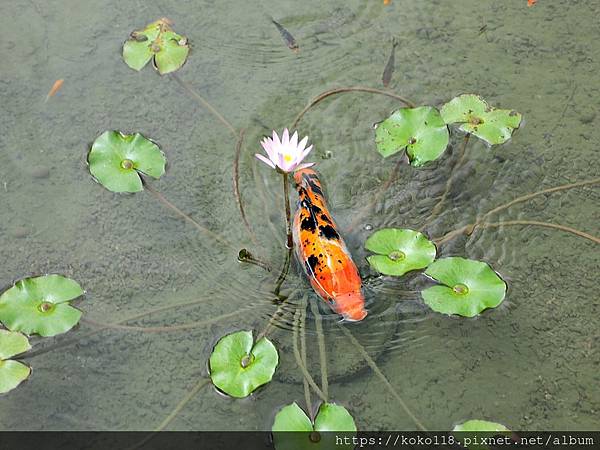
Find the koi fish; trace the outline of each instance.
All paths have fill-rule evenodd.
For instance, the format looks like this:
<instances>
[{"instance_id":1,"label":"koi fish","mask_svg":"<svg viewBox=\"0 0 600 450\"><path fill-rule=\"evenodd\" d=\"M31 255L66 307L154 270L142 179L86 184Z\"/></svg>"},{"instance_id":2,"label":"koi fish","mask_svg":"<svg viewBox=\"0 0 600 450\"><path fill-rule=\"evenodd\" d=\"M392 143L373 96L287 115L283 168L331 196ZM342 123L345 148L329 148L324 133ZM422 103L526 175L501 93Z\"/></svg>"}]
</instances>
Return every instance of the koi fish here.
<instances>
[{"instance_id":1,"label":"koi fish","mask_svg":"<svg viewBox=\"0 0 600 450\"><path fill-rule=\"evenodd\" d=\"M282 37L287 46L294 52L297 53L299 50L299 46L294 38L289 31L288 31L280 24L272 18L270 19L274 25L275 25Z\"/></svg>"},{"instance_id":2,"label":"koi fish","mask_svg":"<svg viewBox=\"0 0 600 450\"><path fill-rule=\"evenodd\" d=\"M368 315L364 307L364 298L361 290L362 282L357 268L342 238L336 230L336 226L327 208L320 183L316 172L311 169L303 169L295 172L294 178L296 183L299 196L298 207L294 218L293 233L297 257L302 264L312 286L315 291L334 311L350 321L360 321Z\"/></svg>"},{"instance_id":3,"label":"koi fish","mask_svg":"<svg viewBox=\"0 0 600 450\"><path fill-rule=\"evenodd\" d=\"M537 0L528 0L528 7L534 6L536 4Z\"/></svg>"},{"instance_id":4,"label":"koi fish","mask_svg":"<svg viewBox=\"0 0 600 450\"><path fill-rule=\"evenodd\" d=\"M46 102L53 96L55 95L62 86L64 82L64 80L63 79L59 79L54 82L54 83L47 95L45 101Z\"/></svg>"},{"instance_id":5,"label":"koi fish","mask_svg":"<svg viewBox=\"0 0 600 450\"><path fill-rule=\"evenodd\" d=\"M384 0L383 3L385 5L389 5L391 2L391 0Z\"/></svg>"},{"instance_id":6,"label":"koi fish","mask_svg":"<svg viewBox=\"0 0 600 450\"><path fill-rule=\"evenodd\" d=\"M395 61L395 49L398 44L395 37L392 42L392 47L390 55L383 72L382 78L382 82L385 87L388 87L390 83L394 71Z\"/></svg>"}]
</instances>

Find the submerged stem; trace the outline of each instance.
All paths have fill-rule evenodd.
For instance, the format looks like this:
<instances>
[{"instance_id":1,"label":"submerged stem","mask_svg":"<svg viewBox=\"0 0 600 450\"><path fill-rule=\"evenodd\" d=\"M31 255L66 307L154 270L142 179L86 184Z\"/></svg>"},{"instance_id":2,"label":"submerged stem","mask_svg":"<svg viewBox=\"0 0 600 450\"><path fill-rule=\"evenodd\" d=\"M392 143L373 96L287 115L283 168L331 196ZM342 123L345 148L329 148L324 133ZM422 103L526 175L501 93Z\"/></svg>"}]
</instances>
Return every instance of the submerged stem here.
<instances>
[{"instance_id":1,"label":"submerged stem","mask_svg":"<svg viewBox=\"0 0 600 450\"><path fill-rule=\"evenodd\" d=\"M421 231L437 216L441 209L442 205L443 205L450 190L452 184L455 178L455 171L459 169L462 165L464 161L466 153L466 148L470 138L471 134L467 133L464 138L461 147L459 151L460 156L458 162L454 166L451 171L446 184L445 189L441 197L437 203L432 210L429 216L421 227Z\"/></svg>"},{"instance_id":2,"label":"submerged stem","mask_svg":"<svg viewBox=\"0 0 600 450\"><path fill-rule=\"evenodd\" d=\"M243 221L245 227L252 241L256 245L258 245L255 235L247 219L241 198L241 195L239 187L239 163L245 130L241 130L236 144L234 161L233 168L233 186L234 194L239 211Z\"/></svg>"},{"instance_id":3,"label":"submerged stem","mask_svg":"<svg viewBox=\"0 0 600 450\"><path fill-rule=\"evenodd\" d=\"M321 379L321 385L324 395L329 399L328 388L327 359L325 342L325 338L323 330L323 320L318 307L315 302L310 302L311 310L315 318L315 322L320 359Z\"/></svg>"},{"instance_id":4,"label":"submerged stem","mask_svg":"<svg viewBox=\"0 0 600 450\"><path fill-rule=\"evenodd\" d=\"M310 374L302 358L302 356L298 347L299 335L299 325L301 314L301 309L306 309L306 304L304 299L302 303L299 307L295 314L294 326L293 341L293 351L297 364L301 371L303 375L304 379L313 389L318 396L325 402L327 402L327 398L321 389L319 388Z\"/></svg>"},{"instance_id":5,"label":"submerged stem","mask_svg":"<svg viewBox=\"0 0 600 450\"><path fill-rule=\"evenodd\" d=\"M336 88L325 91L314 98L309 103L296 117L291 128L296 128L304 115L312 108L326 98L340 93L355 92L364 92L377 94L387 96L398 100L410 107L415 107L415 103L401 96L394 93L374 88L356 86L354 87Z\"/></svg>"},{"instance_id":6,"label":"submerged stem","mask_svg":"<svg viewBox=\"0 0 600 450\"><path fill-rule=\"evenodd\" d=\"M306 334L305 330L306 324L306 303L303 298L299 309L300 313L299 327L300 329L300 350L302 361L305 367L308 367L307 361L306 344ZM314 417L310 392L308 381L306 378L303 378L304 391L307 410L312 421L314 422ZM325 396L327 396L324 391ZM296 320L296 324L298 323Z\"/></svg>"},{"instance_id":7,"label":"submerged stem","mask_svg":"<svg viewBox=\"0 0 600 450\"><path fill-rule=\"evenodd\" d=\"M142 447L149 441L153 438L155 434L159 432L164 430L175 418L181 411L198 393L204 386L210 384L211 380L208 378L202 378L179 403L173 410L161 423L156 429L145 438L129 450L134 450Z\"/></svg>"},{"instance_id":8,"label":"submerged stem","mask_svg":"<svg viewBox=\"0 0 600 450\"><path fill-rule=\"evenodd\" d=\"M349 330L348 330L340 323L337 324L348 338L359 351L367 363L373 371L381 380L398 402L402 408L420 430L428 431L412 412L379 368L375 362L366 351L364 347L359 343Z\"/></svg>"},{"instance_id":9,"label":"submerged stem","mask_svg":"<svg viewBox=\"0 0 600 450\"><path fill-rule=\"evenodd\" d=\"M145 177L142 177L144 183L145 191L149 192L153 197L166 207L174 212L179 216L195 227L198 231L235 250L236 248L233 244L226 239L202 225L180 209L171 202L162 194L153 188Z\"/></svg>"},{"instance_id":10,"label":"submerged stem","mask_svg":"<svg viewBox=\"0 0 600 450\"><path fill-rule=\"evenodd\" d=\"M217 118L232 134L235 138L237 136L237 132L231 123L225 119L223 115L222 115L205 99L195 90L186 82L181 79L177 74L171 72L170 76L192 96L196 100Z\"/></svg>"},{"instance_id":11,"label":"submerged stem","mask_svg":"<svg viewBox=\"0 0 600 450\"><path fill-rule=\"evenodd\" d=\"M286 232L287 238L286 247L287 249L283 268L276 282L274 289L275 295L279 295L280 290L283 283L284 282L290 267L293 247L292 218L289 197L289 191L288 172L281 172L283 180L284 198L286 221Z\"/></svg>"}]
</instances>

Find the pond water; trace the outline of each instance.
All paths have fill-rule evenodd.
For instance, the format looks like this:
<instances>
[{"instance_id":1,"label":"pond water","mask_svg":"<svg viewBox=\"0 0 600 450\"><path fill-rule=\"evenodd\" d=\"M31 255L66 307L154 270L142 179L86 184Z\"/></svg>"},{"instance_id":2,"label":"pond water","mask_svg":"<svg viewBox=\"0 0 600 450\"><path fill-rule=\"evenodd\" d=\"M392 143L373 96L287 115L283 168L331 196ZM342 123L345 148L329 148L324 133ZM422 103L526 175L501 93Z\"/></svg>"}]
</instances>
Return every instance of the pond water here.
<instances>
[{"instance_id":1,"label":"pond water","mask_svg":"<svg viewBox=\"0 0 600 450\"><path fill-rule=\"evenodd\" d=\"M0 206L1 285L6 287L23 276L56 272L79 280L87 293L77 305L85 314L77 328L56 338L32 338L33 351L22 359L34 368L29 380L0 399L1 430L148 430L156 428L207 372L207 360L217 339L239 328L262 331L277 308L271 289L285 256L281 179L253 156L263 135L290 125L309 100L329 88L356 86L383 88L381 78L395 37L399 43L389 90L419 103L439 106L459 93L477 92L495 106L521 111L525 122L508 143L491 149L472 138L463 164L455 171L462 136L456 129L444 157L420 170L398 162L399 156L384 160L375 150L372 125L403 105L390 97L354 92L330 97L308 112L297 127L315 146L309 160L317 162L330 208L363 276L370 315L363 323L346 325L411 410L428 429L447 429L471 417L496 421L514 429L598 429L600 411L597 286L600 257L595 242L558 229L516 225L482 229L439 246L438 256L456 255L487 261L510 285L504 304L471 320L434 313L423 304L419 292L428 282L419 274L396 279L379 277L368 267L363 242L376 229L390 226L420 229L443 192L451 172L456 177L441 211L424 229L432 238L461 227L493 208L530 192L599 177L597 152L600 57L599 1L541 0L529 9L525 0L440 1L394 0L387 7L377 0L221 2L190 0L80 2L76 0L22 0L1 3L0 80ZM301 374L292 355L293 315L304 299L320 308L324 324L330 399L347 407L361 430L414 429L415 425L312 290L295 262L281 291L288 299L269 336L280 350L281 362L273 381L245 400L228 399L210 386L201 390L167 427L174 430L268 430L278 408L294 401L305 407ZM168 172L151 186L205 227L228 239L227 246L181 219L149 193L114 195L92 180L85 164L90 143L104 130L140 131L157 142L168 157ZM124 65L119 51L129 32L166 15L193 46L188 61L175 77L159 75L149 67L137 73ZM599 186L591 185L540 196L498 212L490 221L535 221L556 223L599 235ZM251 239L241 220L232 187L236 139L191 93L205 97L237 130L245 129L239 164L240 193L255 239ZM310 372L320 385L321 377L314 311L307 307L306 334ZM238 249L247 248L275 268L271 273L236 260ZM301 48L297 54L287 48L269 15L291 32ZM65 79L62 89L45 103L46 94L56 79ZM155 313L105 329L98 329L156 309Z\"/></svg>"}]
</instances>

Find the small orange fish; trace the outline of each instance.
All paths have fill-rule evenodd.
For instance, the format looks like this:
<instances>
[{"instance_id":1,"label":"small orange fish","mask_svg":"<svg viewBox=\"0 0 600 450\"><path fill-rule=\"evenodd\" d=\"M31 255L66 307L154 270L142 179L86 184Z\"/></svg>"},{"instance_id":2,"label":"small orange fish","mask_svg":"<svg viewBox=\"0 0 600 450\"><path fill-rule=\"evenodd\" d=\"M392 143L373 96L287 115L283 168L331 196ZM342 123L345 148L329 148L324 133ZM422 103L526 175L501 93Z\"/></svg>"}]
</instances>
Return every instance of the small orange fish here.
<instances>
[{"instance_id":1,"label":"small orange fish","mask_svg":"<svg viewBox=\"0 0 600 450\"><path fill-rule=\"evenodd\" d=\"M389 5L391 2L391 0L384 0L383 3L385 5Z\"/></svg>"},{"instance_id":2,"label":"small orange fish","mask_svg":"<svg viewBox=\"0 0 600 450\"><path fill-rule=\"evenodd\" d=\"M303 267L315 292L321 296L334 311L350 321L360 321L368 315L364 307L364 298L361 290L362 284L361 278L357 268L342 238L337 231L336 226L327 208L320 183L316 172L311 169L303 169L296 172L294 176L299 196L298 208L294 218L294 239L297 256Z\"/></svg>"},{"instance_id":3,"label":"small orange fish","mask_svg":"<svg viewBox=\"0 0 600 450\"><path fill-rule=\"evenodd\" d=\"M57 79L59 80L56 80L48 93L46 98L45 101L46 102L48 101L50 97L54 96L62 86L65 80L61 79Z\"/></svg>"},{"instance_id":4,"label":"small orange fish","mask_svg":"<svg viewBox=\"0 0 600 450\"><path fill-rule=\"evenodd\" d=\"M527 5L528 3L528 7L534 6L536 4L537 0L528 0Z\"/></svg>"}]
</instances>

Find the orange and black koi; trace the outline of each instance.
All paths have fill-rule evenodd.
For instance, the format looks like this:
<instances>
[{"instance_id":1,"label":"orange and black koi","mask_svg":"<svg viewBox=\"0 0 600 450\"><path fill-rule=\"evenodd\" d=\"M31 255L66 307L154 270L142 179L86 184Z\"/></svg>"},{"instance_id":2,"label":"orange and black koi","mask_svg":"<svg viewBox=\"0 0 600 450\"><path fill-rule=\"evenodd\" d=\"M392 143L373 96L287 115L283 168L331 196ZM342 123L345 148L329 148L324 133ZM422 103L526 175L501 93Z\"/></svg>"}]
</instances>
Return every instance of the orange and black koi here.
<instances>
[{"instance_id":1,"label":"orange and black koi","mask_svg":"<svg viewBox=\"0 0 600 450\"><path fill-rule=\"evenodd\" d=\"M327 208L320 183L316 172L311 169L303 169L296 172L294 176L299 196L298 206L294 219L294 239L297 256L305 271L313 288L330 306L334 311L350 321L360 321L368 315L364 307L364 298L361 290L362 284L359 272L342 238L337 231L336 226Z\"/></svg>"},{"instance_id":2,"label":"orange and black koi","mask_svg":"<svg viewBox=\"0 0 600 450\"><path fill-rule=\"evenodd\" d=\"M299 46L296 41L292 34L288 31L280 24L272 18L269 18L276 27L281 35L286 44L293 52L297 53L299 50Z\"/></svg>"}]
</instances>

